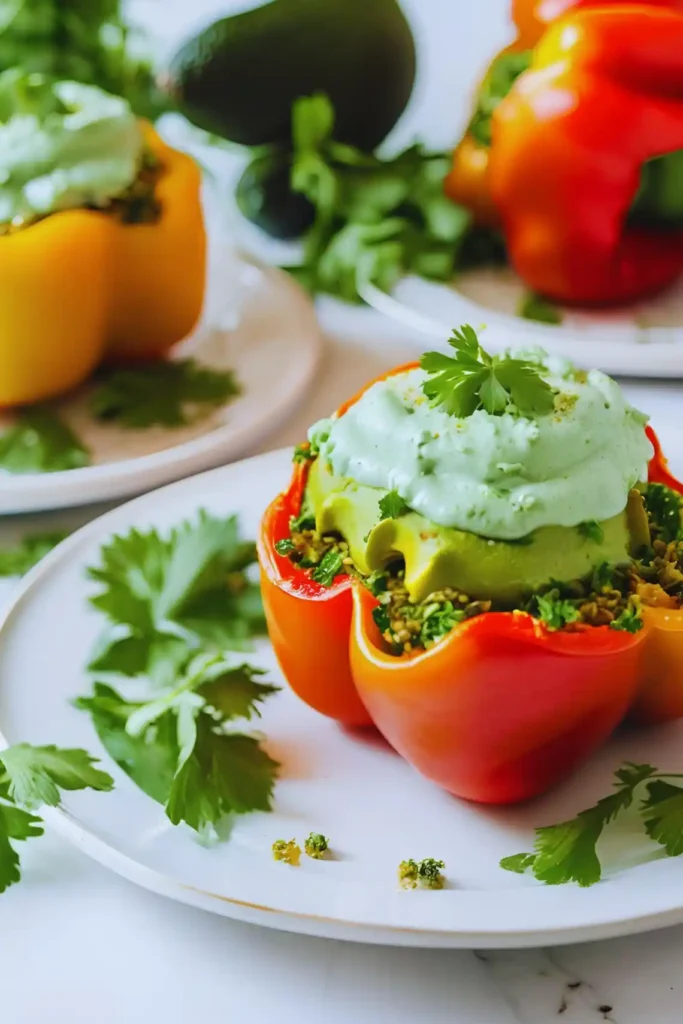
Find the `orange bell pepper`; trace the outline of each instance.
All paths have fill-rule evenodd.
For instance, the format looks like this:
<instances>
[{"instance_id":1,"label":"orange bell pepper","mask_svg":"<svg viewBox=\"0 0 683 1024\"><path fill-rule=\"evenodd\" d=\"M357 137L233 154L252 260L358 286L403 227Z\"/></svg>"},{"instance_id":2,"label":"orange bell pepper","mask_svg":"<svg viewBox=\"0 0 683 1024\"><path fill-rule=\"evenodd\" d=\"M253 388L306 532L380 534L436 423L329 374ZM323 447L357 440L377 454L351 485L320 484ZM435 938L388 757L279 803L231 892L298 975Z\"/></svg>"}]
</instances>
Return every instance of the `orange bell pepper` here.
<instances>
[{"instance_id":1,"label":"orange bell pepper","mask_svg":"<svg viewBox=\"0 0 683 1024\"><path fill-rule=\"evenodd\" d=\"M631 718L641 724L654 724L672 721L683 717L683 610L671 609L663 607L645 607L643 611L643 618L648 630L647 644L638 694L631 710ZM666 486L683 495L683 484L672 476L658 440L652 429L648 427L647 431L654 448L654 454L649 467L649 480Z\"/></svg>"},{"instance_id":2,"label":"orange bell pepper","mask_svg":"<svg viewBox=\"0 0 683 1024\"><path fill-rule=\"evenodd\" d=\"M0 407L33 403L57 395L83 382L104 358L115 362L158 358L191 331L201 312L205 283L205 235L200 199L200 171L192 159L166 146L149 126L143 126L147 142L162 168L157 190L162 212L154 224L124 224L105 212L85 209L59 212L0 239Z\"/></svg>"},{"instance_id":3,"label":"orange bell pepper","mask_svg":"<svg viewBox=\"0 0 683 1024\"><path fill-rule=\"evenodd\" d=\"M502 217L508 253L514 267L530 288L564 303L601 304L630 301L661 290L683 272L683 231L642 226L628 219L644 166L656 158L683 150L683 12L645 3L627 3L620 6L578 10L554 23L535 49L531 69L521 77L495 111L489 173L493 197Z\"/></svg>"},{"instance_id":4,"label":"orange bell pepper","mask_svg":"<svg viewBox=\"0 0 683 1024\"><path fill-rule=\"evenodd\" d=\"M371 614L378 602L360 582L341 574L329 589L311 580L310 574L276 552L276 542L288 536L290 519L300 514L309 463L296 465L289 489L274 501L264 515L258 543L265 606L270 635L284 674L295 692L314 709L349 725L375 724L395 749L422 773L453 794L484 803L512 803L539 794L567 775L606 739L630 710L643 722L683 717L683 613L654 608L644 610L645 627L634 635L597 626L577 632L553 632L523 612L486 613L457 626L433 648L397 656L388 653ZM649 477L683 492L683 487L668 472L654 433L647 428L655 449ZM342 416L365 389L337 411Z\"/></svg>"}]
</instances>

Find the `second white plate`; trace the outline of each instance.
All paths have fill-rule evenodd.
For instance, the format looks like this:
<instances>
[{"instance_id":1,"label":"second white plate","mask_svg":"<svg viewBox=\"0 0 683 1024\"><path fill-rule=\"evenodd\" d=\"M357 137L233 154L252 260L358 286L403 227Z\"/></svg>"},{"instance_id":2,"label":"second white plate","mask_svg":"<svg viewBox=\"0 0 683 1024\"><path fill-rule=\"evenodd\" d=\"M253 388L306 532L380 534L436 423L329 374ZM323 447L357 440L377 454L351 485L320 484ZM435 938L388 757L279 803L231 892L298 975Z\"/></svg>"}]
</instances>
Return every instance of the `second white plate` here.
<instances>
[{"instance_id":1,"label":"second white plate","mask_svg":"<svg viewBox=\"0 0 683 1024\"><path fill-rule=\"evenodd\" d=\"M496 352L510 345L540 345L555 354L564 356L581 366L598 368L614 376L665 378L683 378L683 282L660 296L627 308L601 311L562 310L563 318L561 325L549 325L522 318L515 313L525 293L523 282L508 268L474 270L463 274L452 285L434 282L415 276L404 277L390 294L370 285L362 287L363 298L376 309L415 332L421 350L430 338L443 348L453 328L469 322L476 327L486 325L486 347Z\"/></svg>"},{"instance_id":2,"label":"second white plate","mask_svg":"<svg viewBox=\"0 0 683 1024\"><path fill-rule=\"evenodd\" d=\"M122 498L238 458L260 443L287 418L305 394L317 370L322 350L322 342L313 307L307 295L288 274L223 251L213 266L206 318L194 335L174 350L174 358L190 357L211 368L232 370L241 390L240 395L189 426L178 428L156 427L133 431L114 424L96 422L88 412L88 387L57 404L60 416L69 424L92 453L93 464L85 468L52 473L12 475L0 472L0 514L48 510Z\"/></svg>"}]
</instances>

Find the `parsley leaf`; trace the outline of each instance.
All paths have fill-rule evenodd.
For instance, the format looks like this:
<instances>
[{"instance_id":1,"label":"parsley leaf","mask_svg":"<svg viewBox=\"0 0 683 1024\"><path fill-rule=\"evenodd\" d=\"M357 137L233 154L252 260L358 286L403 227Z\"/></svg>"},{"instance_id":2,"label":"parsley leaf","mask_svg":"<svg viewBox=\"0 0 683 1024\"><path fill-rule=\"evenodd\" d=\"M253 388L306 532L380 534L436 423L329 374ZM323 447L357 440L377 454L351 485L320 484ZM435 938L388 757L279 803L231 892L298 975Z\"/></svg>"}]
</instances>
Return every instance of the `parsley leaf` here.
<instances>
[{"instance_id":1,"label":"parsley leaf","mask_svg":"<svg viewBox=\"0 0 683 1024\"><path fill-rule=\"evenodd\" d=\"M387 493L379 502L379 507L381 515L381 520L399 518L410 512L410 508L396 490Z\"/></svg>"},{"instance_id":2,"label":"parsley leaf","mask_svg":"<svg viewBox=\"0 0 683 1024\"><path fill-rule=\"evenodd\" d=\"M85 467L90 464L90 454L72 430L47 408L33 407L19 413L15 423L0 436L0 468L14 474L63 471Z\"/></svg>"},{"instance_id":3,"label":"parsley leaf","mask_svg":"<svg viewBox=\"0 0 683 1024\"><path fill-rule=\"evenodd\" d=\"M54 746L36 747L24 743L0 752L0 760L4 769L3 780L7 785L8 797L18 804L30 809L43 805L58 806L60 799L59 790L78 790L88 788L103 791L113 789L113 781L109 775L95 767L94 759L83 749L60 749Z\"/></svg>"},{"instance_id":4,"label":"parsley leaf","mask_svg":"<svg viewBox=\"0 0 683 1024\"><path fill-rule=\"evenodd\" d=\"M294 543L291 538L285 538L276 542L275 546L276 552L282 556L286 556L295 550L296 545Z\"/></svg>"},{"instance_id":5,"label":"parsley leaf","mask_svg":"<svg viewBox=\"0 0 683 1024\"><path fill-rule=\"evenodd\" d=\"M469 325L465 325L454 331L449 343L456 355L452 357L436 352L429 352L422 356L421 365L428 375L422 389L433 405L441 406L448 414L460 418L469 417L480 408L491 414L501 414L513 407L522 415L543 414L552 411L554 400L552 388L543 378L539 366L525 360L505 355L491 357L481 346L475 330Z\"/></svg>"},{"instance_id":6,"label":"parsley leaf","mask_svg":"<svg viewBox=\"0 0 683 1024\"><path fill-rule=\"evenodd\" d=\"M132 674L174 672L174 660L188 650L238 648L248 647L251 637L266 630L258 584L249 574L256 561L255 545L241 539L236 517L216 518L201 510L196 521L184 522L165 539L155 530L145 533L133 529L127 534L113 537L101 550L101 564L88 570L88 576L103 588L91 598L91 604L109 618L110 629L101 637L91 663L92 671Z\"/></svg>"},{"instance_id":7,"label":"parsley leaf","mask_svg":"<svg viewBox=\"0 0 683 1024\"><path fill-rule=\"evenodd\" d=\"M311 572L311 578L315 581L326 587L332 586L337 576L343 572L343 557L341 553L333 549L327 552L323 557L320 562Z\"/></svg>"},{"instance_id":8,"label":"parsley leaf","mask_svg":"<svg viewBox=\"0 0 683 1024\"><path fill-rule=\"evenodd\" d=\"M536 595L535 600L540 620L552 631L560 630L565 626L580 619L580 614L577 608L568 600L559 598L556 591L552 591L544 596Z\"/></svg>"},{"instance_id":9,"label":"parsley leaf","mask_svg":"<svg viewBox=\"0 0 683 1024\"><path fill-rule=\"evenodd\" d=\"M662 845L669 856L678 856L683 854L683 788L671 784L663 780L658 779L647 784L647 798L641 803L641 813L647 833L653 840Z\"/></svg>"},{"instance_id":10,"label":"parsley leaf","mask_svg":"<svg viewBox=\"0 0 683 1024\"><path fill-rule=\"evenodd\" d=\"M161 362L132 369L118 370L108 373L91 397L91 412L99 420L116 421L127 428L144 428L156 425L175 427L186 425L241 393L232 371L222 371L199 365L194 359Z\"/></svg>"},{"instance_id":11,"label":"parsley leaf","mask_svg":"<svg viewBox=\"0 0 683 1024\"><path fill-rule=\"evenodd\" d=\"M499 863L504 869L519 873L530 870L539 881L552 885L573 881L586 888L600 881L602 870L596 851L596 845L605 827L632 804L636 788L657 772L651 765L626 763L616 772L615 791L610 795L599 800L595 806L581 812L573 819L554 825L537 828L533 853L524 853L505 858Z\"/></svg>"},{"instance_id":12,"label":"parsley leaf","mask_svg":"<svg viewBox=\"0 0 683 1024\"><path fill-rule=\"evenodd\" d=\"M680 495L664 485L656 483L649 483L644 494L645 508L652 523L657 529L658 535L667 543L683 538L683 501Z\"/></svg>"},{"instance_id":13,"label":"parsley leaf","mask_svg":"<svg viewBox=\"0 0 683 1024\"><path fill-rule=\"evenodd\" d=\"M293 141L292 190L305 196L315 208L315 221L305 237L303 266L288 269L313 292L327 292L351 302L361 301L360 291L367 282L388 290L408 271L435 279L448 280L453 276L460 250L470 229L471 214L445 197L442 184L451 163L448 153L428 153L417 144L388 160L334 141L334 110L327 96L320 94L301 98L293 104L292 127Z\"/></svg>"},{"instance_id":14,"label":"parsley leaf","mask_svg":"<svg viewBox=\"0 0 683 1024\"><path fill-rule=\"evenodd\" d=\"M595 520L589 520L579 524L577 530L582 537L597 544L602 544L604 539L604 531L600 523Z\"/></svg>"},{"instance_id":15,"label":"parsley leaf","mask_svg":"<svg viewBox=\"0 0 683 1024\"><path fill-rule=\"evenodd\" d=\"M21 744L0 752L0 894L21 878L19 857L11 842L43 835L42 820L28 812L43 805L56 806L60 803L60 790L79 790L90 788L100 791L110 791L113 787L113 779L95 766L95 761L86 751L79 749L59 749L54 746L37 747Z\"/></svg>"},{"instance_id":16,"label":"parsley leaf","mask_svg":"<svg viewBox=\"0 0 683 1024\"><path fill-rule=\"evenodd\" d=\"M189 660L173 687L147 701L128 701L113 688L97 682L91 696L77 699L76 706L90 714L101 740L110 755L141 789L164 806L168 817L175 824L184 821L199 832L215 824L227 814L269 809L277 766L254 737L225 728L235 719L248 720L260 714L259 704L278 689L260 680L263 673L243 663L232 663L223 655L200 655Z\"/></svg>"},{"instance_id":17,"label":"parsley leaf","mask_svg":"<svg viewBox=\"0 0 683 1024\"><path fill-rule=\"evenodd\" d=\"M542 323L556 325L561 324L563 318L561 313L555 305L541 296L532 292L524 294L517 311L519 316L525 319Z\"/></svg>"},{"instance_id":18,"label":"parsley leaf","mask_svg":"<svg viewBox=\"0 0 683 1024\"><path fill-rule=\"evenodd\" d=\"M13 548L0 549L0 577L22 576L32 568L69 534L64 531L56 531L48 533L36 534L26 536Z\"/></svg>"}]
</instances>

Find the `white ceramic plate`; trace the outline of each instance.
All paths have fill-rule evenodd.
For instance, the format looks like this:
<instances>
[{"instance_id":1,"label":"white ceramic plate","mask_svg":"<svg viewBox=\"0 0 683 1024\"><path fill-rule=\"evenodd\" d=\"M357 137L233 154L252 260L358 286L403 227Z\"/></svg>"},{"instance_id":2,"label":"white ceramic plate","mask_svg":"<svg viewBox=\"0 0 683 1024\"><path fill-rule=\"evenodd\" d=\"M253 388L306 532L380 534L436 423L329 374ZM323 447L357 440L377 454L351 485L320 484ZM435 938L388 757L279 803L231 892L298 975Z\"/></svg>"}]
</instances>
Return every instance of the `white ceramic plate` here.
<instances>
[{"instance_id":1,"label":"white ceramic plate","mask_svg":"<svg viewBox=\"0 0 683 1024\"><path fill-rule=\"evenodd\" d=\"M364 299L377 310L415 331L422 350L428 338L443 348L453 328L467 322L476 327L486 324L486 347L494 351L513 345L540 345L549 351L569 358L579 365L598 368L612 375L642 377L683 378L683 282L663 295L631 307L605 311L564 310L561 325L547 325L521 318L515 314L526 290L520 280L509 268L473 270L461 275L453 285L433 282L414 276L404 277L390 294L368 284L361 288Z\"/></svg>"},{"instance_id":2,"label":"white ceramic plate","mask_svg":"<svg viewBox=\"0 0 683 1024\"><path fill-rule=\"evenodd\" d=\"M193 336L174 350L174 358L194 357L199 363L220 369L231 368L242 390L241 395L187 427L131 430L93 420L87 409L88 387L56 405L59 412L93 453L93 464L86 468L54 473L11 475L0 471L0 514L54 509L129 496L240 457L264 440L296 407L312 381L320 359L322 342L313 307L305 292L285 273L239 257L223 246L212 253L210 284L204 320ZM0 430L11 421L0 416Z\"/></svg>"},{"instance_id":3,"label":"white ceramic plate","mask_svg":"<svg viewBox=\"0 0 683 1024\"><path fill-rule=\"evenodd\" d=\"M69 701L88 687L83 668L102 621L86 602L89 590L83 571L97 560L100 545L114 532L153 526L166 529L204 507L218 514L238 510L245 530L254 536L262 509L290 475L290 452L275 452L178 483L115 510L72 536L27 577L0 627L0 726L6 742L29 741L83 746L99 754L117 781L113 794L67 794L63 811L47 812L51 822L82 850L115 871L156 892L223 915L276 928L338 938L414 946L493 947L556 944L625 934L683 921L683 860L657 859L649 844L639 847L636 830L619 831L604 851L608 867L606 881L586 891L572 886L549 888L499 869L499 858L531 847L533 825L562 821L609 791L612 769L624 759L651 761L664 770L683 769L681 726L617 737L574 779L547 797L518 809L485 809L453 799L419 776L377 737L349 734L304 706L287 689L266 703L262 725L270 752L283 765L273 813L239 817L228 841L209 849L199 844L188 830L171 828L160 807L135 787L103 752L88 717L71 706ZM336 858L318 863L305 858L298 870L273 862L269 848L276 837L302 837L317 829L332 837ZM395 871L402 858L441 857L447 862L448 888L441 892L398 892ZM254 659L282 683L268 643L262 642Z\"/></svg>"}]
</instances>

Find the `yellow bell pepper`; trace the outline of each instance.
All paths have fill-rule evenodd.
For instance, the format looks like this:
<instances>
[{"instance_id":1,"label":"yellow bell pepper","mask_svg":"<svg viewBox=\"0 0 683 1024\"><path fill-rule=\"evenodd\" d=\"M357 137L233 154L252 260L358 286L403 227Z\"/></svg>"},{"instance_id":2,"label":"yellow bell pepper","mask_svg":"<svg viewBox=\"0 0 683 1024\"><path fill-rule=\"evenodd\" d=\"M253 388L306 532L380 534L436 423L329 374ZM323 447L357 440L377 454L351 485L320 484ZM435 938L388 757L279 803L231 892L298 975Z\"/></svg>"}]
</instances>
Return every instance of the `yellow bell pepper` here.
<instances>
[{"instance_id":1,"label":"yellow bell pepper","mask_svg":"<svg viewBox=\"0 0 683 1024\"><path fill-rule=\"evenodd\" d=\"M158 359L192 330L202 310L206 275L206 240L200 198L200 170L190 157L165 145L148 124L143 125L146 143L162 167L156 190L162 212L155 223L126 224L103 211L81 209L59 212L14 233L0 237L0 408L36 402L58 395L84 382L101 361L126 362Z\"/></svg>"}]
</instances>

